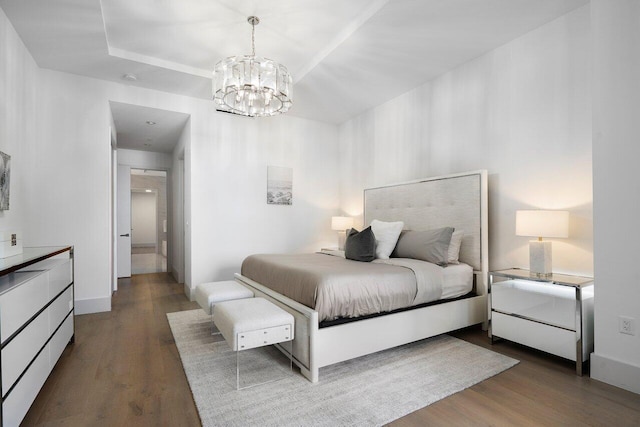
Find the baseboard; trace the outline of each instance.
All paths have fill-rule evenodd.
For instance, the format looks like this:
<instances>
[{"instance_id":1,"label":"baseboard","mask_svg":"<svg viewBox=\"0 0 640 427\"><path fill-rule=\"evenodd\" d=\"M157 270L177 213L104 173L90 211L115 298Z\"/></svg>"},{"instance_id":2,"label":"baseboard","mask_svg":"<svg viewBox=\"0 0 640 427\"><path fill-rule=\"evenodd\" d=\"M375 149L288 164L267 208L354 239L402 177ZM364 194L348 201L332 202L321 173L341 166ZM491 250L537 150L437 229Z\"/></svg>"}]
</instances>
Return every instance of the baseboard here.
<instances>
[{"instance_id":1,"label":"baseboard","mask_svg":"<svg viewBox=\"0 0 640 427\"><path fill-rule=\"evenodd\" d=\"M87 299L79 300L75 300L74 305L74 310L76 315L87 314L111 311L111 297L104 297L100 298Z\"/></svg>"},{"instance_id":2,"label":"baseboard","mask_svg":"<svg viewBox=\"0 0 640 427\"><path fill-rule=\"evenodd\" d=\"M633 365L614 359L600 355L595 352L591 354L590 363L591 378L598 380L623 389L640 394L640 366Z\"/></svg>"},{"instance_id":3,"label":"baseboard","mask_svg":"<svg viewBox=\"0 0 640 427\"><path fill-rule=\"evenodd\" d=\"M171 266L171 273L173 278L179 283L184 283L184 280L181 280L181 275L179 270L173 266Z\"/></svg>"},{"instance_id":4,"label":"baseboard","mask_svg":"<svg viewBox=\"0 0 640 427\"><path fill-rule=\"evenodd\" d=\"M194 301L194 299L192 295L192 290L189 286L189 285L185 283L184 286L184 292L187 297L189 300L190 301Z\"/></svg>"},{"instance_id":5,"label":"baseboard","mask_svg":"<svg viewBox=\"0 0 640 427\"><path fill-rule=\"evenodd\" d=\"M156 244L154 243L142 243L138 244L131 244L132 248L151 248L151 247L155 248Z\"/></svg>"}]
</instances>

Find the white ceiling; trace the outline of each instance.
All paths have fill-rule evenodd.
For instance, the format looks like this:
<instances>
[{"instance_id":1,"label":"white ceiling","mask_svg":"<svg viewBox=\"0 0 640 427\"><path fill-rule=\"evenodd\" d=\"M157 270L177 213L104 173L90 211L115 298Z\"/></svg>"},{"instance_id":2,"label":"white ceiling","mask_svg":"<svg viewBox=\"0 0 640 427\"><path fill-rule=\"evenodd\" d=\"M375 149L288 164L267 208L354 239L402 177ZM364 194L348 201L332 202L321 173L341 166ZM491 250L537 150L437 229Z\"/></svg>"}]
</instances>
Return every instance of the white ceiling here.
<instances>
[{"instance_id":1,"label":"white ceiling","mask_svg":"<svg viewBox=\"0 0 640 427\"><path fill-rule=\"evenodd\" d=\"M226 56L250 53L251 28L245 19L250 15L258 15L262 21L256 28L256 53L283 63L294 76L294 105L289 114L335 123L339 123L428 81L445 72L585 4L587 0L219 0L0 0L0 5L41 67L175 93L210 99L211 93L210 71L216 62ZM137 75L138 81L128 83L121 78L126 72Z\"/></svg>"},{"instance_id":2,"label":"white ceiling","mask_svg":"<svg viewBox=\"0 0 640 427\"><path fill-rule=\"evenodd\" d=\"M181 133L190 116L187 114L115 102L110 102L111 110L117 132L117 144L118 148L168 153L172 152L178 141ZM151 125L146 122L156 123Z\"/></svg>"}]
</instances>

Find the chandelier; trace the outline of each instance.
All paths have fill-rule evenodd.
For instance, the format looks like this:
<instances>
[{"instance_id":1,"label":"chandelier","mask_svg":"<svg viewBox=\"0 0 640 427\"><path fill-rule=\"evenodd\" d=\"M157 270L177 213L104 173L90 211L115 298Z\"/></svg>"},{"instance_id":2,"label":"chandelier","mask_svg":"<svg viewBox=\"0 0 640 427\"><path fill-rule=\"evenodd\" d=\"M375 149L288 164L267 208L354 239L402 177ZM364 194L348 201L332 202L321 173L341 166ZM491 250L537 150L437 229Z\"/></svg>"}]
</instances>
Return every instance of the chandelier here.
<instances>
[{"instance_id":1,"label":"chandelier","mask_svg":"<svg viewBox=\"0 0 640 427\"><path fill-rule=\"evenodd\" d=\"M247 20L252 27L252 55L233 56L222 60L215 65L213 73L213 98L217 105L217 110L252 117L258 117L271 116L287 112L292 104L292 78L285 66L266 58L255 56L255 26L261 21L255 16L250 16Z\"/></svg>"}]
</instances>

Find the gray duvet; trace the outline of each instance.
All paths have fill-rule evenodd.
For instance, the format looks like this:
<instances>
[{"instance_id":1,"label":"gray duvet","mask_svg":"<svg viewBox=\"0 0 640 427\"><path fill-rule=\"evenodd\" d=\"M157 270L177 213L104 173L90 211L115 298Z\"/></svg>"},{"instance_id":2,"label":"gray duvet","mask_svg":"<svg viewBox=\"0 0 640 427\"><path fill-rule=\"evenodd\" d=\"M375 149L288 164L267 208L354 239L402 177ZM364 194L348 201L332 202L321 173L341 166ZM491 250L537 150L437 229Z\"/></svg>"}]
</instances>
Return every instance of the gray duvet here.
<instances>
[{"instance_id":1,"label":"gray duvet","mask_svg":"<svg viewBox=\"0 0 640 427\"><path fill-rule=\"evenodd\" d=\"M317 311L320 321L344 317L348 318L389 311L439 299L442 294L442 268L434 264L413 259L395 258L388 260L376 260L370 263L348 260L338 256L317 253L313 254L265 254L249 256L244 260L241 271L242 275Z\"/></svg>"}]
</instances>

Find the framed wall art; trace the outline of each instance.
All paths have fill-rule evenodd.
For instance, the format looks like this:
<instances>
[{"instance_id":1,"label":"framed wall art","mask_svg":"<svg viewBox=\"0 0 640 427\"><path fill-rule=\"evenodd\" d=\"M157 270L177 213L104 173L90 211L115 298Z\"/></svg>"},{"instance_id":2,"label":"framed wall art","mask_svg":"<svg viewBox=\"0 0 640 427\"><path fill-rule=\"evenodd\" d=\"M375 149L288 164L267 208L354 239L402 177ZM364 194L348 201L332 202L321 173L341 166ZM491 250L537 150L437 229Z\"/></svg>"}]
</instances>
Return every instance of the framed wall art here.
<instances>
[{"instance_id":1,"label":"framed wall art","mask_svg":"<svg viewBox=\"0 0 640 427\"><path fill-rule=\"evenodd\" d=\"M11 156L3 152L0 152L0 211L9 210L10 194L10 170Z\"/></svg>"},{"instance_id":2,"label":"framed wall art","mask_svg":"<svg viewBox=\"0 0 640 427\"><path fill-rule=\"evenodd\" d=\"M292 178L293 172L292 168L272 166L268 166L267 177L267 204L286 205L292 205Z\"/></svg>"}]
</instances>

